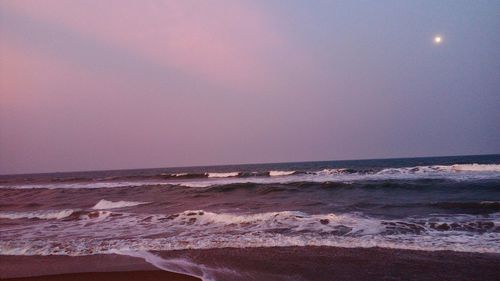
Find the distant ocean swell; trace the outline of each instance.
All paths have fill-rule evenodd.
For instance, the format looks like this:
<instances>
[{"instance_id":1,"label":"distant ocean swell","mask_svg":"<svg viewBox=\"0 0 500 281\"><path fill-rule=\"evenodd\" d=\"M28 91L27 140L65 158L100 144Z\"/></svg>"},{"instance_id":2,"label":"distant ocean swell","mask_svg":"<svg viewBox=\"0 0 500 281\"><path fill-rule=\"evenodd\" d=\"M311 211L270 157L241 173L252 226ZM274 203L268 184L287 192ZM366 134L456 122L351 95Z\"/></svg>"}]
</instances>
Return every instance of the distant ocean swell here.
<instances>
[{"instance_id":1,"label":"distant ocean swell","mask_svg":"<svg viewBox=\"0 0 500 281\"><path fill-rule=\"evenodd\" d=\"M189 187L203 187L239 183L283 183L306 182L342 182L365 181L429 179L449 179L459 181L467 180L500 179L500 164L474 164L437 165L376 169L328 168L314 171L302 170L275 170L255 172L250 171L236 172L173 173L169 174L164 173L153 175L124 176L86 179L80 178L54 178L47 182L26 182L22 180L0 183L0 188L102 188L124 186L159 184L179 185Z\"/></svg>"}]
</instances>

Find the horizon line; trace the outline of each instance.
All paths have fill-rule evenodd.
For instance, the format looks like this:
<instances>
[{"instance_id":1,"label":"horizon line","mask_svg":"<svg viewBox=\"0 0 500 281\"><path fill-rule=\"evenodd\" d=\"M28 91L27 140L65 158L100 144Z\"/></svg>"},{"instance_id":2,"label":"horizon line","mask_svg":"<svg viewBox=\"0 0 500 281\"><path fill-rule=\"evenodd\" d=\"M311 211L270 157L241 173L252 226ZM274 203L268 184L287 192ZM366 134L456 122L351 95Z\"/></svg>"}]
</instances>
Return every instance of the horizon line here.
<instances>
[{"instance_id":1,"label":"horizon line","mask_svg":"<svg viewBox=\"0 0 500 281\"><path fill-rule=\"evenodd\" d=\"M103 172L129 171L140 170L168 169L185 168L192 168L215 167L232 166L255 165L287 164L288 163L292 164L295 163L308 163L329 162L356 161L382 160L401 159L428 158L462 157L479 156L489 156L500 155L500 153L488 153L484 154L447 155L429 156L400 157L367 158L348 159L330 160L307 160L301 161L279 162L265 162L255 163L223 164L194 165L178 166L155 167L139 168L111 169L89 170L67 171L42 172L22 173L0 174L0 177L14 176L31 175L56 174L82 173Z\"/></svg>"}]
</instances>

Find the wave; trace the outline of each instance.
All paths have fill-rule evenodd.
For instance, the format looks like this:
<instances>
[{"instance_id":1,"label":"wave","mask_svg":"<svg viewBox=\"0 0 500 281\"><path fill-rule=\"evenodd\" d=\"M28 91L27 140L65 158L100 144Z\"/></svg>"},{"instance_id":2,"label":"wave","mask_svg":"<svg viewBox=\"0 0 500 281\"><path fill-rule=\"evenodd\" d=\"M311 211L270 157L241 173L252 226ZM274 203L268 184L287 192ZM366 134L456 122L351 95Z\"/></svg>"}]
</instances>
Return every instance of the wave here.
<instances>
[{"instance_id":1,"label":"wave","mask_svg":"<svg viewBox=\"0 0 500 281\"><path fill-rule=\"evenodd\" d=\"M455 209L482 210L488 210L500 212L500 202L494 201L484 201L480 202L441 202L428 204L431 206L440 208L445 209Z\"/></svg>"},{"instance_id":2,"label":"wave","mask_svg":"<svg viewBox=\"0 0 500 281\"><path fill-rule=\"evenodd\" d=\"M221 178L236 177L240 174L239 172L235 172L221 173L217 173L213 172L211 173L206 173L209 179L210 178Z\"/></svg>"},{"instance_id":3,"label":"wave","mask_svg":"<svg viewBox=\"0 0 500 281\"><path fill-rule=\"evenodd\" d=\"M47 210L43 211L21 212L16 212L10 211L0 212L0 218L5 219L62 219L68 217L73 214L76 210L68 209L63 210Z\"/></svg>"},{"instance_id":4,"label":"wave","mask_svg":"<svg viewBox=\"0 0 500 281\"><path fill-rule=\"evenodd\" d=\"M321 175L338 175L347 173L348 169L340 168L342 169L324 169L320 171L310 173L310 174Z\"/></svg>"},{"instance_id":5,"label":"wave","mask_svg":"<svg viewBox=\"0 0 500 281\"><path fill-rule=\"evenodd\" d=\"M177 173L169 174L163 173L159 175L161 176L154 176L149 178L156 179L189 179L204 178L208 177L208 173Z\"/></svg>"},{"instance_id":6,"label":"wave","mask_svg":"<svg viewBox=\"0 0 500 281\"><path fill-rule=\"evenodd\" d=\"M97 204L92 207L92 209L100 209L98 210L107 209L111 209L128 207L140 205L144 204L148 204L151 202L138 202L124 201L120 201L114 202L103 199L97 203Z\"/></svg>"},{"instance_id":7,"label":"wave","mask_svg":"<svg viewBox=\"0 0 500 281\"><path fill-rule=\"evenodd\" d=\"M216 213L202 210L188 210L174 214L116 214L105 211L94 211L78 217L81 219L43 222L21 228L5 226L2 230L0 242L0 253L11 255L84 255L100 253L112 253L116 251L153 251L234 247L238 248L251 247L308 246L361 247L379 247L433 251L442 250L500 253L500 212L486 216L480 215L432 215L424 217L410 217L399 219L385 219L367 216L359 213L344 213L310 214L298 211L285 211L248 214Z\"/></svg>"},{"instance_id":8,"label":"wave","mask_svg":"<svg viewBox=\"0 0 500 281\"><path fill-rule=\"evenodd\" d=\"M454 164L452 165L443 165L421 166L410 167L396 168L389 168L381 170L376 174L393 174L397 173L404 174L432 174L446 172L450 173L471 172L500 172L500 164Z\"/></svg>"},{"instance_id":9,"label":"wave","mask_svg":"<svg viewBox=\"0 0 500 281\"><path fill-rule=\"evenodd\" d=\"M369 169L339 168L328 168L320 170L279 170L257 171L212 172L190 173L176 173L168 174L164 173L152 176L129 177L120 177L121 180L126 178L131 181L119 181L115 178L108 181L100 181L44 183L14 183L0 184L0 188L108 188L128 186L155 185L178 185L190 187L205 187L224 184L247 183L255 183L259 184L272 183L319 182L343 182L347 183L359 181L411 180L428 179L447 179L457 181L480 180L500 180L500 164L453 164L451 165L440 165Z\"/></svg>"},{"instance_id":10,"label":"wave","mask_svg":"<svg viewBox=\"0 0 500 281\"><path fill-rule=\"evenodd\" d=\"M281 226L278 230L283 231L309 230L315 232L325 232L335 235L354 235L361 236L370 234L409 233L419 234L426 232L454 230L458 230L483 233L489 231L494 232L500 230L500 216L495 216L490 220L471 215L445 216L433 216L426 218L409 218L405 220L386 220L369 217L358 214L309 214L298 211L285 211L248 214L215 213L202 210L190 210L169 216L173 221L203 226L217 224L225 227L234 226L254 231L263 231L276 230L274 227ZM287 225L287 230L280 228Z\"/></svg>"},{"instance_id":11,"label":"wave","mask_svg":"<svg viewBox=\"0 0 500 281\"><path fill-rule=\"evenodd\" d=\"M261 177L245 178L239 177L219 179L199 179L191 181L184 181L172 182L170 183L188 187L208 187L220 185L241 184L245 183L266 184L275 184L308 183L335 183L333 182L351 184L357 182L366 182L393 181L440 180L449 180L457 182L468 181L493 180L500 180L500 173L492 170L480 170L467 171L454 169L450 166L442 167L444 166L417 166L415 167L391 168L382 169L378 171L367 170L341 169L326 169L318 171L300 172L294 172L293 174L276 177Z\"/></svg>"},{"instance_id":12,"label":"wave","mask_svg":"<svg viewBox=\"0 0 500 281\"><path fill-rule=\"evenodd\" d=\"M454 164L456 165L451 165L451 169L457 171L470 171L489 172L500 172L500 165L498 164ZM447 170L447 167L445 166Z\"/></svg>"},{"instance_id":13,"label":"wave","mask_svg":"<svg viewBox=\"0 0 500 281\"><path fill-rule=\"evenodd\" d=\"M144 185L152 182L108 182L98 182L86 181L88 182L68 183L11 183L4 185L0 185L0 188L11 189L39 189L78 189L83 188L87 189L112 188L118 187L140 185Z\"/></svg>"},{"instance_id":14,"label":"wave","mask_svg":"<svg viewBox=\"0 0 500 281\"><path fill-rule=\"evenodd\" d=\"M292 175L296 173L296 171L269 171L269 176L273 177L274 176L287 176Z\"/></svg>"},{"instance_id":15,"label":"wave","mask_svg":"<svg viewBox=\"0 0 500 281\"><path fill-rule=\"evenodd\" d=\"M0 212L0 219L10 219L14 220L19 219L32 219L49 220L72 221L82 220L97 219L101 220L105 219L109 217L113 217L122 216L122 213L114 213L107 211L88 211L76 209L66 209L64 210L46 210L42 211L20 212L8 211Z\"/></svg>"},{"instance_id":16,"label":"wave","mask_svg":"<svg viewBox=\"0 0 500 281\"><path fill-rule=\"evenodd\" d=\"M500 164L480 164L474 163L472 164L461 164L439 165L404 167L375 169L337 168L327 168L320 170L279 170L257 171L231 171L227 172L177 173L168 174L164 173L157 175L147 177L152 179L156 178L169 179L173 179L220 178L239 177L243 178L250 177L296 176L302 175L317 176L328 176L352 174L361 175L377 175L400 174L413 174L418 175L442 173L453 173L478 172L500 172Z\"/></svg>"}]
</instances>

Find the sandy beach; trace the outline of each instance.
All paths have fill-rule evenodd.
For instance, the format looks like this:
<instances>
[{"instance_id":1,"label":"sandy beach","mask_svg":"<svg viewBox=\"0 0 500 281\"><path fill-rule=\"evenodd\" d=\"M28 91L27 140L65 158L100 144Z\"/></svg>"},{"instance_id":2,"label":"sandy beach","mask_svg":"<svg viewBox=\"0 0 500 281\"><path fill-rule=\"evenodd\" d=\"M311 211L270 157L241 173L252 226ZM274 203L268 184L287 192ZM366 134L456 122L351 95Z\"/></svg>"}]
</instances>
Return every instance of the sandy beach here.
<instances>
[{"instance_id":1,"label":"sandy beach","mask_svg":"<svg viewBox=\"0 0 500 281\"><path fill-rule=\"evenodd\" d=\"M463 253L447 251L432 252L388 249L378 248L356 249L327 247L281 247L277 248L262 248L191 250L160 252L153 253L165 260L179 258L189 260L198 265L208 276L217 280L497 280L500 276L500 254L490 254ZM94 255L78 257L52 256L0 256L0 277L4 280L200 280L193 277L159 270L142 259L117 255Z\"/></svg>"},{"instance_id":2,"label":"sandy beach","mask_svg":"<svg viewBox=\"0 0 500 281\"><path fill-rule=\"evenodd\" d=\"M186 275L169 272L161 270L139 258L135 258L126 256L113 255L97 255L73 257L63 256L0 256L0 279L5 280L113 280L167 280L180 281L199 280L199 279Z\"/></svg>"},{"instance_id":3,"label":"sandy beach","mask_svg":"<svg viewBox=\"0 0 500 281\"><path fill-rule=\"evenodd\" d=\"M133 280L154 281L158 280L181 281L186 281L201 280L190 276L163 271L154 270L156 271L135 271L113 272L100 272L80 273L76 273L53 275L20 278L6 279L4 280L31 281L29 280L46 281L52 280L57 281L74 281L97 280L117 281L126 280Z\"/></svg>"}]
</instances>

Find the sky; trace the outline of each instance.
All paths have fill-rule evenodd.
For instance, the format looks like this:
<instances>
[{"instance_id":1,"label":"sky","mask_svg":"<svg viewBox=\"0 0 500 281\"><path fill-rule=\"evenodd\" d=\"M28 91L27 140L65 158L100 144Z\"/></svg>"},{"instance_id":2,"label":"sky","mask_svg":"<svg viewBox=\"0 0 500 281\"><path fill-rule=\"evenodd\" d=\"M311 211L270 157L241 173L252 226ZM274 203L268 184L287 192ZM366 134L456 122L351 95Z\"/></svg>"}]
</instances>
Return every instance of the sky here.
<instances>
[{"instance_id":1,"label":"sky","mask_svg":"<svg viewBox=\"0 0 500 281\"><path fill-rule=\"evenodd\" d=\"M33 0L0 1L0 174L159 167L227 164L500 153L500 1L280 1L184 0L180 1L78 0L71 1ZM440 45L433 42L437 35L443 37Z\"/></svg>"}]
</instances>

